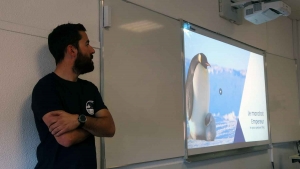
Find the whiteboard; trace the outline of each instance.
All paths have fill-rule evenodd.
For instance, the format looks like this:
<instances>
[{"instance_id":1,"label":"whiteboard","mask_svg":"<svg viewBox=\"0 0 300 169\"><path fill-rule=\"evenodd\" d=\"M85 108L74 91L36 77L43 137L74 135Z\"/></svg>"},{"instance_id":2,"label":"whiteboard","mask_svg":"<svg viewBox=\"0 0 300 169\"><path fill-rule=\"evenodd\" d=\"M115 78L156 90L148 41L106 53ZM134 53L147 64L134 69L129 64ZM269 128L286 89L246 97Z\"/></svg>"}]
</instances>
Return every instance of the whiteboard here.
<instances>
[{"instance_id":1,"label":"whiteboard","mask_svg":"<svg viewBox=\"0 0 300 169\"><path fill-rule=\"evenodd\" d=\"M112 114L116 125L116 133L114 137L106 139L106 166L110 168L132 164L184 156L184 140L183 79L182 74L183 66L181 58L182 43L180 25L178 21L132 4L121 1L105 1L104 5L108 5L112 7L112 26L104 31L104 91L103 96L105 102ZM268 110L270 114L271 134L273 142L281 142L298 140L300 136L299 123L299 104L295 62L291 60L268 54L266 58L268 64L267 68L268 98Z\"/></svg>"},{"instance_id":2,"label":"whiteboard","mask_svg":"<svg viewBox=\"0 0 300 169\"><path fill-rule=\"evenodd\" d=\"M299 104L297 74L297 70L296 66L295 61L290 59L270 54L267 54L266 60L267 64L268 102L268 109L270 117L271 135L271 139L273 143L284 142L299 140L300 138L299 113Z\"/></svg>"},{"instance_id":3,"label":"whiteboard","mask_svg":"<svg viewBox=\"0 0 300 169\"><path fill-rule=\"evenodd\" d=\"M183 87L181 51L181 35L180 22L161 15L140 7L121 1L105 1L105 5L112 6L112 27L104 31L104 101L111 113L115 121L116 127L116 133L114 137L105 139L106 149L106 165L109 169L111 167L123 166L129 164L179 157L184 156L184 128L183 123L184 119L183 106Z\"/></svg>"}]
</instances>

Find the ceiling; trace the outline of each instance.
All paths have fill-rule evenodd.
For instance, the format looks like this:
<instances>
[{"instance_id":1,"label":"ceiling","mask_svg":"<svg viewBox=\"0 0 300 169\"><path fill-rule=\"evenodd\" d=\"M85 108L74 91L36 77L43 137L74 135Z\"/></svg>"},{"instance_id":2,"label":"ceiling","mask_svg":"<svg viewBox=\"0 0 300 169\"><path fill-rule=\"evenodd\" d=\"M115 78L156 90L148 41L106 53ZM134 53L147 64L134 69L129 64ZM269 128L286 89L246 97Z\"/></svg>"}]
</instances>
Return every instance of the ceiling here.
<instances>
[{"instance_id":1,"label":"ceiling","mask_svg":"<svg viewBox=\"0 0 300 169\"><path fill-rule=\"evenodd\" d=\"M291 7L292 11L291 16L290 14L289 18L297 20L300 20L300 0L281 0Z\"/></svg>"}]
</instances>

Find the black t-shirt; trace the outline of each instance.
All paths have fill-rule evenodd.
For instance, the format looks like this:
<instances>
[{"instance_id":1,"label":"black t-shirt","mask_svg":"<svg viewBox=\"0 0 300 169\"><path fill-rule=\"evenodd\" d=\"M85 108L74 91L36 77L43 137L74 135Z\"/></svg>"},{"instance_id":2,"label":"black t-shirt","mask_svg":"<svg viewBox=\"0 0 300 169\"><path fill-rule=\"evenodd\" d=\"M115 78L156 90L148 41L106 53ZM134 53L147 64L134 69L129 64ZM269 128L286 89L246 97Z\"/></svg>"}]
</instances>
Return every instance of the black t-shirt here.
<instances>
[{"instance_id":1,"label":"black t-shirt","mask_svg":"<svg viewBox=\"0 0 300 169\"><path fill-rule=\"evenodd\" d=\"M103 109L107 109L103 102L100 94L96 86L90 82L80 79L75 82L68 81L61 78L54 73L50 73L41 79L36 85L33 90L32 97L32 108L34 115L36 125L41 143L39 145L37 149L37 158L38 162L35 168L38 169L96 169L97 167L96 163L95 140L92 135L82 142L74 145L67 148L60 145L56 140L54 136L50 133L48 128L42 119L42 118L46 113L57 110L63 110L71 114L84 114L88 116L94 117L97 111Z\"/></svg>"}]
</instances>

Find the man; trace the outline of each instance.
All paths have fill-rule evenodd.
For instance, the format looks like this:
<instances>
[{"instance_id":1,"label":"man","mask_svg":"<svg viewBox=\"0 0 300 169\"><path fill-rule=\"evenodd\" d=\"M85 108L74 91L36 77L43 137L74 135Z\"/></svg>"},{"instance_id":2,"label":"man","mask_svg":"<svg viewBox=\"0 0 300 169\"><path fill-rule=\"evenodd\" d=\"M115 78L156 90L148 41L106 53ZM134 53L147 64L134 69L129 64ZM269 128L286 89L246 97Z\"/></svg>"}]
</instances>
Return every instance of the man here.
<instances>
[{"instance_id":1,"label":"man","mask_svg":"<svg viewBox=\"0 0 300 169\"><path fill-rule=\"evenodd\" d=\"M92 59L95 52L91 46L83 25L79 24L69 24L57 26L48 36L48 44L50 52L54 56L56 63L56 67L55 71L40 79L33 90L32 97L32 108L34 115L36 125L41 143L39 145L37 149L37 158L38 162L35 168L38 169L97 169L96 160L95 141L94 136L103 137L112 137L115 132L115 127L113 119L108 109L104 104L96 86L90 82L78 78L79 75L93 71L94 67Z\"/></svg>"}]
</instances>

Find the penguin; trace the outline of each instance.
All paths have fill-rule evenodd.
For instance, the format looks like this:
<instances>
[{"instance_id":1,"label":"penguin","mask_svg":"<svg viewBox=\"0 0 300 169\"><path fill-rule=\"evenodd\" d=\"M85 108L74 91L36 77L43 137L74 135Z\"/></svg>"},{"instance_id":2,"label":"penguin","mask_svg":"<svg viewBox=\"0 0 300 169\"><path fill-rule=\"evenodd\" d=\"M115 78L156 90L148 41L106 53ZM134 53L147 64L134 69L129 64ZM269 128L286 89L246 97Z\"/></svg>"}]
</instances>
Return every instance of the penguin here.
<instances>
[{"instance_id":1,"label":"penguin","mask_svg":"<svg viewBox=\"0 0 300 169\"><path fill-rule=\"evenodd\" d=\"M202 140L213 141L216 135L216 130L214 117L209 113L210 88L209 81L209 75L207 67L211 65L208 62L207 57L202 53L198 53L200 54L195 55L191 61L187 76L186 85L186 110L188 118L189 130L189 138L198 140Z\"/></svg>"}]
</instances>

